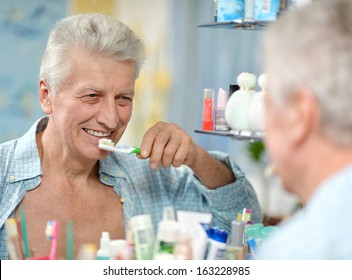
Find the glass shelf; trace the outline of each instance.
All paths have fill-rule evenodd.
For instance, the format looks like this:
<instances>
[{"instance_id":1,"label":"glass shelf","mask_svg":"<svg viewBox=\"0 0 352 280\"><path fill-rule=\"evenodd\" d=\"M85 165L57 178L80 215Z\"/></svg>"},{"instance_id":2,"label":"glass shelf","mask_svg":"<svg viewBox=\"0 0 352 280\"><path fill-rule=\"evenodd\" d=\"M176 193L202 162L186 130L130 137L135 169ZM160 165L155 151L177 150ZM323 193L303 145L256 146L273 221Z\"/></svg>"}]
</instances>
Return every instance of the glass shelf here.
<instances>
[{"instance_id":1,"label":"glass shelf","mask_svg":"<svg viewBox=\"0 0 352 280\"><path fill-rule=\"evenodd\" d=\"M264 138L264 132L260 131L236 131L232 130L226 131L216 131L198 130L194 130L195 133L208 134L208 135L225 136L235 140L243 140L253 142L258 141L262 141Z\"/></svg>"},{"instance_id":2,"label":"glass shelf","mask_svg":"<svg viewBox=\"0 0 352 280\"><path fill-rule=\"evenodd\" d=\"M223 22L214 22L205 24L201 24L197 27L215 28L229 29L246 30L263 30L267 25L271 23L272 22L264 21L253 21L233 20L235 21Z\"/></svg>"}]
</instances>

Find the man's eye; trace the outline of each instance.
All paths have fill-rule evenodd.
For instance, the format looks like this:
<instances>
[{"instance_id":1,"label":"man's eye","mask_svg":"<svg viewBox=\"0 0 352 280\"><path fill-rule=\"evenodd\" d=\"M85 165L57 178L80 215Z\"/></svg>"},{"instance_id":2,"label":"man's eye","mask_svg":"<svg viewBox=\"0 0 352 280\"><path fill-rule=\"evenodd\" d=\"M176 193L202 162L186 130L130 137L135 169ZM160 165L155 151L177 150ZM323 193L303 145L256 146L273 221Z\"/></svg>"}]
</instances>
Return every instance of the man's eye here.
<instances>
[{"instance_id":1,"label":"man's eye","mask_svg":"<svg viewBox=\"0 0 352 280\"><path fill-rule=\"evenodd\" d=\"M130 97L126 96L122 96L121 99L123 100L132 101L132 99Z\"/></svg>"},{"instance_id":2,"label":"man's eye","mask_svg":"<svg viewBox=\"0 0 352 280\"><path fill-rule=\"evenodd\" d=\"M91 93L87 95L86 96L90 98L94 98L98 96L99 95L95 93Z\"/></svg>"},{"instance_id":3,"label":"man's eye","mask_svg":"<svg viewBox=\"0 0 352 280\"><path fill-rule=\"evenodd\" d=\"M117 101L120 106L124 106L128 105L132 103L132 98L128 96L119 96L117 99Z\"/></svg>"},{"instance_id":4,"label":"man's eye","mask_svg":"<svg viewBox=\"0 0 352 280\"><path fill-rule=\"evenodd\" d=\"M88 94L87 94L83 96L82 97L81 99L83 102L94 103L98 102L99 98L99 94L97 93L90 93Z\"/></svg>"}]
</instances>

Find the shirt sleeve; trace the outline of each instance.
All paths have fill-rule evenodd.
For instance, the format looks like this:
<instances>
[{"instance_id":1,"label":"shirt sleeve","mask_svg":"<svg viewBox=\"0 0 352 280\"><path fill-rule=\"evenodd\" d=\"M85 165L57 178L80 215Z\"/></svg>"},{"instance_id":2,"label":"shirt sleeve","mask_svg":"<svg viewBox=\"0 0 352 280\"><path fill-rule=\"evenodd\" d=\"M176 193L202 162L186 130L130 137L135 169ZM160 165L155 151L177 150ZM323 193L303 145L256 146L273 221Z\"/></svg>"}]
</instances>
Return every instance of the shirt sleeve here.
<instances>
[{"instance_id":1,"label":"shirt sleeve","mask_svg":"<svg viewBox=\"0 0 352 280\"><path fill-rule=\"evenodd\" d=\"M242 212L243 208L248 208L253 210L251 220L253 223L262 222L262 212L255 191L243 172L233 160L225 153L215 151L209 152L214 158L223 162L233 171L236 179L233 183L214 189L209 189L200 182L194 175L191 169L187 167L175 170L182 174L178 174L178 191L173 194L175 199L174 204L179 208L185 210L210 212L213 216L213 224L221 227L228 231L231 229L231 221L236 219L238 213Z\"/></svg>"}]
</instances>

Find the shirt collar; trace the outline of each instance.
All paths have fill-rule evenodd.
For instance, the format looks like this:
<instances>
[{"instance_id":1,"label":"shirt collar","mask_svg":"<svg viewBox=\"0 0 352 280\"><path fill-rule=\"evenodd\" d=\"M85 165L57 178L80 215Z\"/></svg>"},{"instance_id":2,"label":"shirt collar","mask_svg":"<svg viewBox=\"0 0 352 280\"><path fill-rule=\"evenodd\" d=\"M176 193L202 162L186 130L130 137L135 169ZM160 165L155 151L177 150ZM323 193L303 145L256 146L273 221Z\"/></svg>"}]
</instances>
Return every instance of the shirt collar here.
<instances>
[{"instance_id":1,"label":"shirt collar","mask_svg":"<svg viewBox=\"0 0 352 280\"><path fill-rule=\"evenodd\" d=\"M22 137L18 139L17 143L14 149L13 166L10 172L10 181L13 182L29 179L36 177L41 175L42 173L39 155L36 142L36 133L38 125L42 120L45 121L45 116L35 122L32 126Z\"/></svg>"},{"instance_id":2,"label":"shirt collar","mask_svg":"<svg viewBox=\"0 0 352 280\"><path fill-rule=\"evenodd\" d=\"M121 164L121 161L127 160L123 157L127 155L119 153L118 157L115 153L111 153L108 157L103 160L99 161L99 173L102 174L108 175L114 177L126 177L126 171L122 169L123 164Z\"/></svg>"}]
</instances>

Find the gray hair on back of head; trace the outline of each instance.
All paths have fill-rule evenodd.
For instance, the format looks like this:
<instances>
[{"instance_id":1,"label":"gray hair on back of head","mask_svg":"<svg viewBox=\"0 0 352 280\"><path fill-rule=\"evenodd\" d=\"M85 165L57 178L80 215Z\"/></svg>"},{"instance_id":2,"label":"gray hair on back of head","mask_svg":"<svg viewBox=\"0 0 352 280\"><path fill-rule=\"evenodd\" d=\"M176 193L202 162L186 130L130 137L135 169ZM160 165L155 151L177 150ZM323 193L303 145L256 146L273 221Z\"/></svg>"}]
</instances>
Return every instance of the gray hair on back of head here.
<instances>
[{"instance_id":1,"label":"gray hair on back of head","mask_svg":"<svg viewBox=\"0 0 352 280\"><path fill-rule=\"evenodd\" d=\"M127 25L111 17L100 14L88 13L70 16L63 19L56 23L50 33L47 45L42 58L39 76L47 82L51 88L55 91L69 75L71 66L70 61L70 55L74 50L81 49L101 56L114 57L119 60L130 60L134 62L135 68L136 78L138 77L143 63L145 59L145 50L142 42Z\"/></svg>"},{"instance_id":2,"label":"gray hair on back of head","mask_svg":"<svg viewBox=\"0 0 352 280\"><path fill-rule=\"evenodd\" d=\"M320 104L322 113L321 130L330 140L339 145L344 145L352 143L352 50L352 1L340 0L319 0L310 5L282 15L278 21L269 26L264 35L264 47L265 67L269 77L268 88L269 95L274 102L279 105L289 98L296 89L307 87L314 94Z\"/></svg>"}]
</instances>

